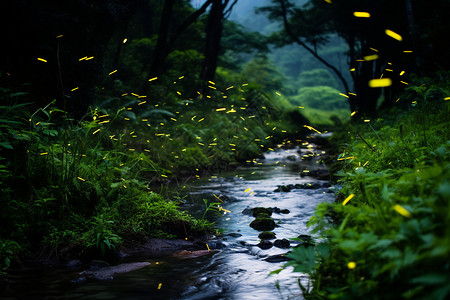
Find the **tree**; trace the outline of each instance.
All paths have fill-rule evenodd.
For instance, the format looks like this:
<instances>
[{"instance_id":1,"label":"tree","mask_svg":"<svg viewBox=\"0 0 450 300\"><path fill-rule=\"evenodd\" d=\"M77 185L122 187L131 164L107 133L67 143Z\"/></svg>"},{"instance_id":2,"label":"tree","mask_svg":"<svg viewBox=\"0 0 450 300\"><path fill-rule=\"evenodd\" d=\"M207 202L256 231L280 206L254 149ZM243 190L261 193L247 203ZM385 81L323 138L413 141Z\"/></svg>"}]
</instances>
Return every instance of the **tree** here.
<instances>
[{"instance_id":1,"label":"tree","mask_svg":"<svg viewBox=\"0 0 450 300\"><path fill-rule=\"evenodd\" d=\"M386 28L403 34L407 32L406 27L407 23L405 19L404 6L395 1L382 0L378 1L360 0L333 1L311 0L302 6L296 6L293 1L285 0L272 0L272 6L266 7L259 10L269 14L269 18L277 20L283 24L281 44L289 44L294 42L302 46L336 74L343 84L350 101L351 109L359 114L375 114L377 105L377 101L382 91L368 86L369 79L380 78L385 70L394 70L390 66L394 63L399 63L395 67L399 68L402 62L400 42L388 37L385 33ZM348 55L349 68L352 70L353 90L337 69L322 58L318 53L318 49L325 46L331 34L337 34L345 40L349 48ZM354 12L367 12L371 13L371 18L359 18L354 15ZM399 86L399 80L395 80L394 88ZM395 78L401 70L395 69ZM407 41L403 42L402 46L408 45Z\"/></svg>"},{"instance_id":2,"label":"tree","mask_svg":"<svg viewBox=\"0 0 450 300\"><path fill-rule=\"evenodd\" d=\"M237 0L234 0L227 9L227 7L231 0L213 0L211 9L209 13L207 25L206 30L206 35L205 58L200 76L201 80L209 81L214 79L215 73L217 67L218 59L220 51L220 44L222 35L223 25L223 21L227 18L231 11Z\"/></svg>"},{"instance_id":3,"label":"tree","mask_svg":"<svg viewBox=\"0 0 450 300\"><path fill-rule=\"evenodd\" d=\"M170 28L175 0L165 0L160 21L157 44L153 56L150 72L151 76L158 76L163 70L164 64L171 50L173 50L173 46L178 37L186 30L186 28L196 21L206 10L214 0L208 0L197 10L193 12L173 30L172 34L170 34Z\"/></svg>"}]
</instances>

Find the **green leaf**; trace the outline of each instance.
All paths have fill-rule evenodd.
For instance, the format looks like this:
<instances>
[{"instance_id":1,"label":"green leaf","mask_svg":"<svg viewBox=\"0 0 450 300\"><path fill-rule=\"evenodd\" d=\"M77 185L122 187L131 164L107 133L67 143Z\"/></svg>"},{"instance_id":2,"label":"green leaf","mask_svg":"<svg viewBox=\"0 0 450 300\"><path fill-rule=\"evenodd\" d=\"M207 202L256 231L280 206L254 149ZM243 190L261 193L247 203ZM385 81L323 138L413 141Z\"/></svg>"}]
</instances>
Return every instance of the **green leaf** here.
<instances>
[{"instance_id":1,"label":"green leaf","mask_svg":"<svg viewBox=\"0 0 450 300\"><path fill-rule=\"evenodd\" d=\"M13 150L14 149L12 145L8 142L0 142L0 146L4 147L4 148Z\"/></svg>"}]
</instances>

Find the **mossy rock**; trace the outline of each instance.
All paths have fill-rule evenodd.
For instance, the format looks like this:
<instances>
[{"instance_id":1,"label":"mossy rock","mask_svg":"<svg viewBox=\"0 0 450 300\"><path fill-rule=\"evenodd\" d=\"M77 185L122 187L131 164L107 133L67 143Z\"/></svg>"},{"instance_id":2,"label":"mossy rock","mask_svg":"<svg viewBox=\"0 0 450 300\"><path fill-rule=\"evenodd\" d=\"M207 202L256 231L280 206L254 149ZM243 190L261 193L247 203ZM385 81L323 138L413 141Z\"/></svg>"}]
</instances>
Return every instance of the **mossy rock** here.
<instances>
[{"instance_id":1,"label":"mossy rock","mask_svg":"<svg viewBox=\"0 0 450 300\"><path fill-rule=\"evenodd\" d=\"M259 247L262 249L268 249L272 248L273 245L272 242L271 242L267 240L263 240L258 244L258 248Z\"/></svg>"},{"instance_id":2,"label":"mossy rock","mask_svg":"<svg viewBox=\"0 0 450 300\"><path fill-rule=\"evenodd\" d=\"M311 247L315 246L315 242L313 238L309 235L300 235L299 234L298 239L302 240L303 244L302 242L299 246L302 246L307 248L311 246Z\"/></svg>"},{"instance_id":3,"label":"mossy rock","mask_svg":"<svg viewBox=\"0 0 450 300\"><path fill-rule=\"evenodd\" d=\"M286 239L278 239L274 242L274 246L280 248L289 248L290 246L290 242Z\"/></svg>"},{"instance_id":4,"label":"mossy rock","mask_svg":"<svg viewBox=\"0 0 450 300\"><path fill-rule=\"evenodd\" d=\"M257 213L259 214L255 215L255 217L260 218L270 218L270 215L266 213Z\"/></svg>"},{"instance_id":5,"label":"mossy rock","mask_svg":"<svg viewBox=\"0 0 450 300\"><path fill-rule=\"evenodd\" d=\"M257 218L267 218L271 216L272 214L272 210L271 208L257 207L255 208L253 208L253 216ZM265 216L261 216L261 214L267 215Z\"/></svg>"},{"instance_id":6,"label":"mossy rock","mask_svg":"<svg viewBox=\"0 0 450 300\"><path fill-rule=\"evenodd\" d=\"M269 218L256 218L255 220L250 223L250 227L251 227L256 230L261 231L269 231L273 230L276 226L276 225L273 219Z\"/></svg>"},{"instance_id":7,"label":"mossy rock","mask_svg":"<svg viewBox=\"0 0 450 300\"><path fill-rule=\"evenodd\" d=\"M262 240L267 240L274 239L276 238L276 234L273 232L269 231L265 231L261 233L257 236Z\"/></svg>"}]
</instances>

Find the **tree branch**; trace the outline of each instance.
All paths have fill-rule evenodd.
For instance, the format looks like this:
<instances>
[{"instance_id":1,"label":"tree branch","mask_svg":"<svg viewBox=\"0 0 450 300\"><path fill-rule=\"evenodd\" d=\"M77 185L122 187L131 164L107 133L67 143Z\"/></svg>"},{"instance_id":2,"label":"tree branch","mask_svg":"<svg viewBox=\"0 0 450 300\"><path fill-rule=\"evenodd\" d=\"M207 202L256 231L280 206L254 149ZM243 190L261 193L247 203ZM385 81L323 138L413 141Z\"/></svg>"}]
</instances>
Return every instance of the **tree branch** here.
<instances>
[{"instance_id":1,"label":"tree branch","mask_svg":"<svg viewBox=\"0 0 450 300\"><path fill-rule=\"evenodd\" d=\"M182 32L190 25L197 20L199 16L205 12L207 8L213 1L214 0L207 0L199 9L194 12L188 17L187 17L181 25L177 27L174 33L171 37L169 43L170 47Z\"/></svg>"},{"instance_id":2,"label":"tree branch","mask_svg":"<svg viewBox=\"0 0 450 300\"><path fill-rule=\"evenodd\" d=\"M288 34L296 43L300 45L313 55L313 56L334 72L338 77L344 86L345 89L347 94L350 92L348 85L346 81L339 70L321 57L311 48L304 42L296 36L290 27L287 16L287 12L286 5L284 0L279 0L280 5L282 10L282 15L285 29Z\"/></svg>"},{"instance_id":3,"label":"tree branch","mask_svg":"<svg viewBox=\"0 0 450 300\"><path fill-rule=\"evenodd\" d=\"M225 19L229 17L229 15L231 12L233 8L237 2L239 0L234 0L234 1L230 6L227 11L224 12L223 17L224 15L223 19Z\"/></svg>"}]
</instances>

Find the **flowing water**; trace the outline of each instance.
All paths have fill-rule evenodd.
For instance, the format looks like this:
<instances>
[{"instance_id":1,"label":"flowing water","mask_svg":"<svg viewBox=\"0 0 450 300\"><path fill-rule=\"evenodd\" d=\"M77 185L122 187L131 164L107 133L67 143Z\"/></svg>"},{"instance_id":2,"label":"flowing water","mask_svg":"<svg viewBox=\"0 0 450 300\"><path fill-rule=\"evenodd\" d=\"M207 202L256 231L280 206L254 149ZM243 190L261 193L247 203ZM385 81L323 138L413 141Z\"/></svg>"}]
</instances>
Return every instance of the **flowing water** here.
<instances>
[{"instance_id":1,"label":"flowing water","mask_svg":"<svg viewBox=\"0 0 450 300\"><path fill-rule=\"evenodd\" d=\"M306 224L319 203L333 200L333 196L326 187L311 189L295 188L288 192L274 192L278 185L326 183L301 174L319 168L318 159L304 160L299 159L308 149L297 149L285 150L281 149L266 154L265 158L252 165L186 184L189 195L182 206L193 214L201 217L205 208L203 199L215 200L214 194L225 202L221 205L230 213L208 214L224 232L207 245L212 249L218 249L209 255L195 258L182 259L174 257L162 257L158 259L143 259L151 265L138 270L116 276L111 280L98 280L74 281L80 271L76 268L48 268L14 274L10 284L0 290L0 298L7 299L198 299L301 299L301 292L298 286L298 279L305 284L309 278L304 274L292 272L292 268L287 268L276 275L269 276L270 272L281 268L285 262L269 262L264 259L274 255L284 254L290 250L275 247L265 250L258 248L259 232L248 226L255 217L242 213L246 208L263 207L276 207L282 209L289 209L289 213L273 213L272 217L278 225L273 231L277 239L294 238L302 234L310 234ZM295 242L291 242L291 246L295 246Z\"/></svg>"}]
</instances>

